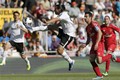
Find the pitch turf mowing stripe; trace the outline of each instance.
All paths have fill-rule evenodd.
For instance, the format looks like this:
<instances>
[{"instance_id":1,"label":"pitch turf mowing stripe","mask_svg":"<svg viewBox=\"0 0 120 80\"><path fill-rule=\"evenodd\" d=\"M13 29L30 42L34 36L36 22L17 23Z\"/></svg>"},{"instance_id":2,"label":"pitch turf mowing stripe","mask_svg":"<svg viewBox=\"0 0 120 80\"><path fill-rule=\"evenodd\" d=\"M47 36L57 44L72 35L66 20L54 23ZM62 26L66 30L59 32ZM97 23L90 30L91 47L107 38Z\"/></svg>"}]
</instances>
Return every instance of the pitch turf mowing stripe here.
<instances>
[{"instance_id":1,"label":"pitch turf mowing stripe","mask_svg":"<svg viewBox=\"0 0 120 80\"><path fill-rule=\"evenodd\" d=\"M56 73L57 73L57 69L59 73L60 71L62 73L63 70L63 73L68 73L68 63L63 60L57 60L59 61L50 62L52 63L45 64L39 67L35 70L32 72L37 74L42 73L53 73L51 72ZM73 70L71 72L75 72L74 70L78 70L79 71L75 71L77 72L84 72L82 73L87 72L85 73L89 72L93 72L92 67L88 60L84 59L82 60L76 59L76 60ZM118 64L117 62L117 64L112 62L111 64L110 71L111 73L111 71L114 72L120 72L120 70ZM105 64L101 64L99 65L102 73L103 72L105 71Z\"/></svg>"},{"instance_id":2,"label":"pitch turf mowing stripe","mask_svg":"<svg viewBox=\"0 0 120 80\"><path fill-rule=\"evenodd\" d=\"M2 68L0 65L0 72L7 71L9 75L9 70L10 71L11 71L10 73L17 73L15 74L24 73L25 75L25 71L27 75L29 73L32 74L36 73L34 74L47 73L86 73L90 72L94 73L92 69L92 67L87 58L75 58L77 57L73 58L76 60L74 67L72 71L68 71L68 65L67 61L66 61L62 58L58 58L46 59L36 58L32 58L30 59L31 61L32 66L31 71L27 72L25 68L25 63L22 59L16 58L13 59L11 58L7 60L8 62L8 63L6 66L2 66ZM119 65L120 67L120 64L118 63L114 63L112 62L111 64L110 73L113 72L120 72ZM105 64L100 64L102 65L99 65L101 69L102 72L104 72L105 66ZM18 64L19 63L21 64Z\"/></svg>"},{"instance_id":3,"label":"pitch turf mowing stripe","mask_svg":"<svg viewBox=\"0 0 120 80\"><path fill-rule=\"evenodd\" d=\"M62 68L66 68L67 67L66 62L62 61L55 61L57 62L53 62L49 63L37 68L34 72L35 73L45 73L51 70L54 70Z\"/></svg>"},{"instance_id":4,"label":"pitch turf mowing stripe","mask_svg":"<svg viewBox=\"0 0 120 80\"><path fill-rule=\"evenodd\" d=\"M33 73L46 73L52 71L50 72L57 70L58 69L62 69L60 70L64 69L66 73L67 70L68 72L68 63L66 61L62 60L57 60L59 61L49 63L44 65L37 68ZM86 64L86 60L82 60L84 61L80 60L82 61L76 59L76 61L74 67L72 71L77 68L78 69L84 68L82 69L86 70L85 69L89 71L91 70L91 65L87 62ZM63 72L64 74L64 71ZM85 72L86 72L86 71L85 70Z\"/></svg>"}]
</instances>

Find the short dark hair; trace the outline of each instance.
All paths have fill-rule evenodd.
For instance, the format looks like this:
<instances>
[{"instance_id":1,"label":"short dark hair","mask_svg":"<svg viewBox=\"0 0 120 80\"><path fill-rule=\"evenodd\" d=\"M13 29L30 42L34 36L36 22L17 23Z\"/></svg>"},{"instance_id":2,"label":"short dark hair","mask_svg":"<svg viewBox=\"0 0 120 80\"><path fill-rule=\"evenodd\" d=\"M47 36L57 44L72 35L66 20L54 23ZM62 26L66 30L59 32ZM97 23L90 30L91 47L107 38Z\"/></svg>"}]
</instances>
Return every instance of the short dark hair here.
<instances>
[{"instance_id":1,"label":"short dark hair","mask_svg":"<svg viewBox=\"0 0 120 80\"><path fill-rule=\"evenodd\" d=\"M89 12L85 12L85 14L89 14L90 17L93 17L93 14L90 10Z\"/></svg>"},{"instance_id":2,"label":"short dark hair","mask_svg":"<svg viewBox=\"0 0 120 80\"><path fill-rule=\"evenodd\" d=\"M65 7L63 3L62 5L58 2L56 3L55 4L56 9L61 9L63 11L67 9Z\"/></svg>"},{"instance_id":3,"label":"short dark hair","mask_svg":"<svg viewBox=\"0 0 120 80\"><path fill-rule=\"evenodd\" d=\"M14 16L16 12L19 16L21 14L17 11L14 11L13 14Z\"/></svg>"}]
</instances>

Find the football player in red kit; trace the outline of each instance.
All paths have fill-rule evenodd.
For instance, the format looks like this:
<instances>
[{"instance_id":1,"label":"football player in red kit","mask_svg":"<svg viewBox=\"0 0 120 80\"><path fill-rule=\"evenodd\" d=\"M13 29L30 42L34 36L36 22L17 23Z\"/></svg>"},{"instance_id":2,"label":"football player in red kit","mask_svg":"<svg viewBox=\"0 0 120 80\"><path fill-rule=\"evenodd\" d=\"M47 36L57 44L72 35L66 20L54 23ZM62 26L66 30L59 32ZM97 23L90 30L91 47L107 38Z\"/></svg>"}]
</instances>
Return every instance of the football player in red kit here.
<instances>
[{"instance_id":1,"label":"football player in red kit","mask_svg":"<svg viewBox=\"0 0 120 80\"><path fill-rule=\"evenodd\" d=\"M117 44L115 31L120 33L120 28L116 27L115 25L111 23L111 20L109 15L106 15L104 19L105 24L101 25L101 29L103 33L104 39L105 42L104 42L106 53L106 55L111 54L114 52ZM110 60L109 58L106 62L106 68L105 73L103 73L104 76L108 76L108 73L110 65ZM115 61L119 60L119 58L115 58L114 54L113 57L115 60Z\"/></svg>"},{"instance_id":2,"label":"football player in red kit","mask_svg":"<svg viewBox=\"0 0 120 80\"><path fill-rule=\"evenodd\" d=\"M88 24L87 28L86 26L87 35L87 39L88 37L86 44L86 45L89 44L90 40L91 37L92 41L92 44L93 42L90 52L90 62L92 66L95 73L96 73L97 77L92 80L102 79L103 77L97 64L95 61L95 60L97 57L97 55L103 55L103 48L104 50L103 45L102 43L104 42L101 42L102 33L100 29L100 27L97 22L92 21L92 16L94 15L90 12L86 12L85 15L85 20ZM99 49L98 47L99 45Z\"/></svg>"},{"instance_id":3,"label":"football player in red kit","mask_svg":"<svg viewBox=\"0 0 120 80\"><path fill-rule=\"evenodd\" d=\"M90 62L93 68L93 69L97 76L96 78L93 78L93 80L98 80L103 78L102 73L101 73L99 68L96 62L95 61L97 58L97 62L100 64L104 62L105 62L113 56L110 54L106 54L108 55L104 56L104 37L102 36L102 32L100 27L98 23L92 20L93 16L94 15L90 12L86 12L85 15L85 20L88 25L86 28L87 34L87 39L88 37L86 44L86 45L89 44L90 40L92 41L92 46L90 52ZM99 45L99 49L98 47Z\"/></svg>"}]
</instances>

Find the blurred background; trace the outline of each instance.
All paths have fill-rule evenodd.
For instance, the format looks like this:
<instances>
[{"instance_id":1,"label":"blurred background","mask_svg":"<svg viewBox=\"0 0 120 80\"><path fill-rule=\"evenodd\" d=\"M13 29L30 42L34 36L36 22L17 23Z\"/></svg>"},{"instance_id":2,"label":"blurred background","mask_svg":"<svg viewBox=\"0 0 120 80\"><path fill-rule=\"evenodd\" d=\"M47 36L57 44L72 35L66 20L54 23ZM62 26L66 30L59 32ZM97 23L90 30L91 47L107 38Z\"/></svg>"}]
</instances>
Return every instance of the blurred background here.
<instances>
[{"instance_id":1,"label":"blurred background","mask_svg":"<svg viewBox=\"0 0 120 80\"><path fill-rule=\"evenodd\" d=\"M20 18L23 22L28 24L32 26L33 27L41 25L39 21L39 20L43 19L47 19L48 20L56 17L57 16L54 11L54 6L56 2L60 2L61 5L65 5L66 11L68 11L72 21L75 23L76 31L76 36L77 34L76 41L77 45L74 45L74 43L69 43L71 44L67 46L67 50L68 54L76 60L76 63L73 71L69 72L68 70L67 72L67 66L68 66L64 61L56 52L56 50L59 44L60 40L55 34L55 33L52 31L56 29L53 29L43 32L41 31L37 31L33 33L26 33L25 36L26 42L25 40L24 47L24 51L28 52L27 56L28 55L30 59L32 65L32 69L33 70L29 71L24 70L25 64L20 58L20 57L16 49L12 49L10 50L10 54L7 55L7 62L6 66L0 66L0 74L36 74L43 73L41 74L54 73L91 73L90 75L92 74L92 70L91 65L90 65L88 60L89 52L92 43L89 45L84 49L83 49L82 45L84 45L86 41L87 38L85 29L87 24L86 24L84 19L84 15L86 11L92 11L94 15L94 20L99 22L99 24L103 24L104 23L103 19L106 14L109 14L112 22L114 24L118 27L120 28L120 0L0 0L0 62L2 61L3 53L3 47L2 47L5 42L9 41L9 35L5 33L9 27L9 22L13 20L13 18L12 13L17 10L21 13ZM117 43L117 47L115 52L113 53L120 57L120 35L116 32L117 38L116 36ZM119 64L114 63L112 62L111 72L113 72L113 77L115 73L120 72L118 68L119 68ZM104 70L104 63L101 67L103 72ZM80 48L82 49L78 52L76 51ZM0 76L1 80L5 77ZM82 80L89 80L89 78L87 79L79 79ZM56 24L51 26L56 26L57 28ZM66 78L62 80L67 80L67 78ZM10 76L8 75L7 79ZM47 79L45 80L49 80L51 79ZM111 79L108 80L112 80L112 77ZM35 79L38 80L40 79Z\"/></svg>"}]
</instances>

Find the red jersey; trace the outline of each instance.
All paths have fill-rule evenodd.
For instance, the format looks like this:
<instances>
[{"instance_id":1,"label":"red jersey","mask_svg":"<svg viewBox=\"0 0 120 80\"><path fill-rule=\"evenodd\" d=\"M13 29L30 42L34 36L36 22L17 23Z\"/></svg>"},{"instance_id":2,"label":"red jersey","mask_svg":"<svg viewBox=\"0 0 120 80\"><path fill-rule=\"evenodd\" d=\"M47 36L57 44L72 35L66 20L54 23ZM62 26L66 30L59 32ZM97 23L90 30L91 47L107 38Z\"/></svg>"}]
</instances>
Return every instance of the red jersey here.
<instances>
[{"instance_id":1,"label":"red jersey","mask_svg":"<svg viewBox=\"0 0 120 80\"><path fill-rule=\"evenodd\" d=\"M101 40L98 45L100 47L96 50L94 50L94 47L96 43L97 37L98 39L98 34L97 30L101 28L100 27L98 23L96 22L91 22L86 28L87 33L90 37L92 40L92 44L93 42L90 52L90 54L97 54L97 56L103 56L104 50L103 38L102 36Z\"/></svg>"},{"instance_id":2,"label":"red jersey","mask_svg":"<svg viewBox=\"0 0 120 80\"><path fill-rule=\"evenodd\" d=\"M98 37L97 34L98 36L98 32L96 31L96 27L100 29L100 24L99 26L98 22L94 22L96 21L92 22L86 27L87 34L91 37L93 44L95 44ZM101 41L102 41L102 40L101 39Z\"/></svg>"},{"instance_id":3,"label":"red jersey","mask_svg":"<svg viewBox=\"0 0 120 80\"><path fill-rule=\"evenodd\" d=\"M105 42L105 44L110 45L111 44L115 44L116 46L116 36L115 31L119 32L120 34L120 28L116 27L115 25L111 24L108 26L107 27L104 23L102 26L101 24L101 30L102 30Z\"/></svg>"}]
</instances>

